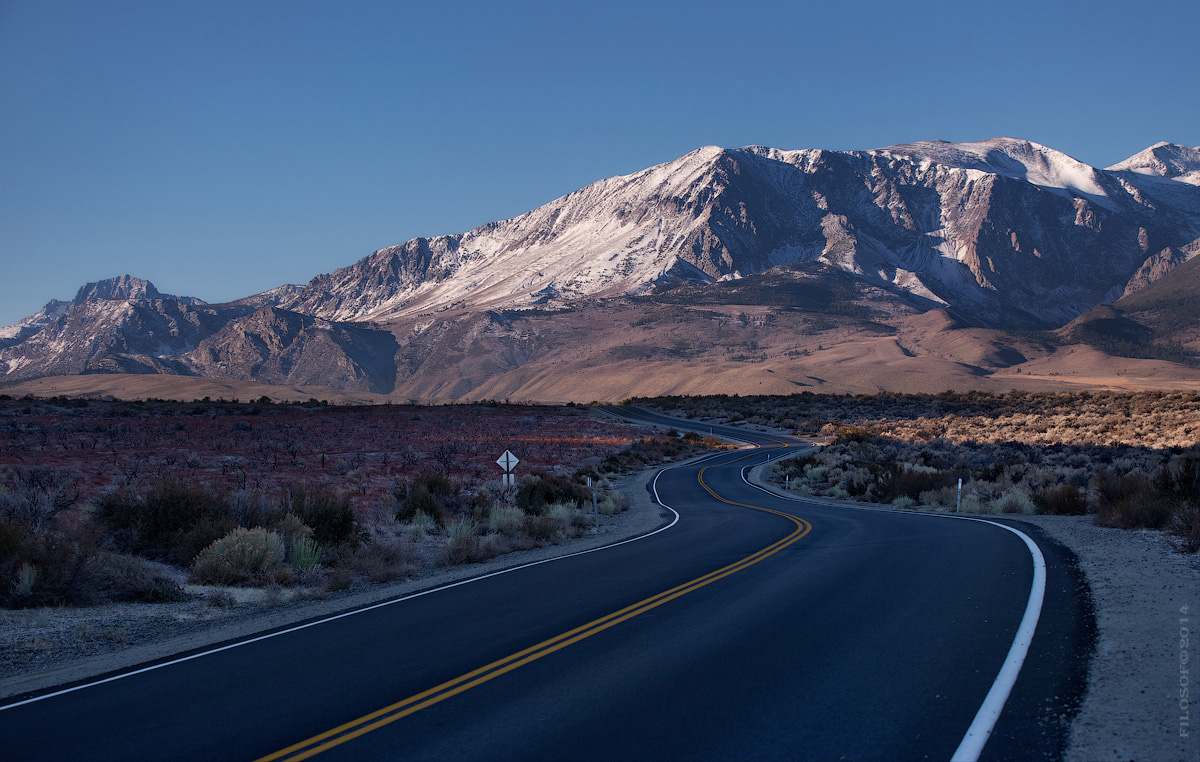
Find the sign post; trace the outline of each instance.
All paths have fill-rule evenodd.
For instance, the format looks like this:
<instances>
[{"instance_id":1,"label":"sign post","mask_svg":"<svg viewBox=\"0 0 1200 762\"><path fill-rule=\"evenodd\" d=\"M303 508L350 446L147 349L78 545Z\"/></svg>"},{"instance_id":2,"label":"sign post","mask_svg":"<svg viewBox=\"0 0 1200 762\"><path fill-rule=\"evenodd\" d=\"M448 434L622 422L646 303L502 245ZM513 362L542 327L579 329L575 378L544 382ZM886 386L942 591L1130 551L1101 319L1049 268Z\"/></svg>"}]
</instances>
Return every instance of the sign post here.
<instances>
[{"instance_id":1,"label":"sign post","mask_svg":"<svg viewBox=\"0 0 1200 762\"><path fill-rule=\"evenodd\" d=\"M599 533L599 522L597 500L596 490L592 483L592 477L588 476L587 479L587 486L592 488L592 492L594 515L596 532Z\"/></svg>"},{"instance_id":2,"label":"sign post","mask_svg":"<svg viewBox=\"0 0 1200 762\"><path fill-rule=\"evenodd\" d=\"M512 472L515 467L519 462L519 459L510 451L506 449L496 462L504 471L502 478L502 483L507 486L515 484L515 476Z\"/></svg>"},{"instance_id":3,"label":"sign post","mask_svg":"<svg viewBox=\"0 0 1200 762\"><path fill-rule=\"evenodd\" d=\"M962 478L958 478L958 486L956 502L956 513L960 511L961 501Z\"/></svg>"}]
</instances>

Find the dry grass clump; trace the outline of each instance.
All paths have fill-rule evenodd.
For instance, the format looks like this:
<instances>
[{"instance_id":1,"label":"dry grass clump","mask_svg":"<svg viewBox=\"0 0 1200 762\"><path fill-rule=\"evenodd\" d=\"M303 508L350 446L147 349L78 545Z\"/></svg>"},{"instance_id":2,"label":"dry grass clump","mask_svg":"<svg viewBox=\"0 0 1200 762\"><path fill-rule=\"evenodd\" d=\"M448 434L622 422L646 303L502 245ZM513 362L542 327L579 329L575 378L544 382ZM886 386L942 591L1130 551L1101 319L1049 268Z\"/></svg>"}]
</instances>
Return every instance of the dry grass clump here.
<instances>
[{"instance_id":1,"label":"dry grass clump","mask_svg":"<svg viewBox=\"0 0 1200 762\"><path fill-rule=\"evenodd\" d=\"M260 527L249 529L238 527L225 536L215 541L197 555L192 565L193 576L199 581L211 584L236 584L251 581L261 581L266 572L284 563L286 549L283 536Z\"/></svg>"},{"instance_id":2,"label":"dry grass clump","mask_svg":"<svg viewBox=\"0 0 1200 762\"><path fill-rule=\"evenodd\" d=\"M390 541L381 541L366 543L345 549L337 559L334 568L329 572L328 586L331 591L347 587L357 581L377 583L389 582L411 576L419 569L415 552L408 543L402 540Z\"/></svg>"}]
</instances>

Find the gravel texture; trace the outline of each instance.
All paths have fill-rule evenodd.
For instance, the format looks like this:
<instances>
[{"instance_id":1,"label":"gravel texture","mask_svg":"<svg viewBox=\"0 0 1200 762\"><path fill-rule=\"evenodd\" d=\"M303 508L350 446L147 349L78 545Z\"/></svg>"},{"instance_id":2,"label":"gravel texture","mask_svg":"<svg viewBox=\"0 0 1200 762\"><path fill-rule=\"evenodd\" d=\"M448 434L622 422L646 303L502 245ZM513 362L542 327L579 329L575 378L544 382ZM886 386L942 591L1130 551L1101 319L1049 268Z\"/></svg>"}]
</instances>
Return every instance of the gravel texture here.
<instances>
[{"instance_id":1,"label":"gravel texture","mask_svg":"<svg viewBox=\"0 0 1200 762\"><path fill-rule=\"evenodd\" d=\"M1190 724L1181 724L1181 679L1197 651L1195 638L1188 636L1187 648L1181 646L1180 629L1198 630L1194 623L1200 610L1200 555L1180 553L1165 532L1135 531L1096 527L1087 516L1022 516L1017 519L1033 523L1075 553L1093 593L1098 638L1082 706L1072 727L1066 762L1116 762L1122 760L1200 760L1200 736Z\"/></svg>"},{"instance_id":2,"label":"gravel texture","mask_svg":"<svg viewBox=\"0 0 1200 762\"><path fill-rule=\"evenodd\" d=\"M0 698L6 698L111 673L218 644L503 570L604 546L645 534L669 523L674 517L655 503L645 488L658 469L619 479L615 487L631 500L629 509L612 517L601 516L601 532L538 549L510 553L484 562L429 572L407 581L353 588L329 594L300 590L235 589L222 605L213 605L212 599L160 604L116 604L82 608L0 609Z\"/></svg>"},{"instance_id":3,"label":"gravel texture","mask_svg":"<svg viewBox=\"0 0 1200 762\"><path fill-rule=\"evenodd\" d=\"M1115 762L1129 760L1196 762L1200 759L1200 719L1193 721L1191 698L1197 695L1190 678L1200 630L1200 555L1181 553L1169 534L1160 531L1112 529L1094 526L1090 516L1032 516L1007 514L1002 518L1033 524L1074 553L1091 589L1097 629L1097 645L1090 664L1084 700L1073 722L1064 761L1069 762ZM803 498L838 506L886 509L884 505L807 496ZM783 495L785 491L763 479L763 465L748 471L750 481ZM1181 699L1181 684L1189 689L1189 698Z\"/></svg>"}]
</instances>

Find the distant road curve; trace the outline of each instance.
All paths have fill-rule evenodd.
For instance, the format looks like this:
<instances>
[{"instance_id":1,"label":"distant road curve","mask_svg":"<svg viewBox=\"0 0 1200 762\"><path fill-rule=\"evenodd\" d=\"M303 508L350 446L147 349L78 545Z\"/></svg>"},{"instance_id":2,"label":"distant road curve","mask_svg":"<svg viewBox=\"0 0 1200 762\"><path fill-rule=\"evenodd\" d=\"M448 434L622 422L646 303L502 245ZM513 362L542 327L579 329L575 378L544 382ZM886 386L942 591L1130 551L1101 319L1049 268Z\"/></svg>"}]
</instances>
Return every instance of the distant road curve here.
<instances>
[{"instance_id":1,"label":"distant road curve","mask_svg":"<svg viewBox=\"0 0 1200 762\"><path fill-rule=\"evenodd\" d=\"M653 484L661 501L680 514L672 528L630 543L496 575L198 654L62 692L23 697L0 708L6 759L780 759L973 759L969 731L996 685L1028 613L1036 572L1030 549L1019 535L992 524L889 512L846 509L774 497L743 482L741 467L801 443L787 438L716 426L714 432L759 446L662 471ZM982 739L982 759L1060 758L1087 661L1086 602L1060 551L1035 537L1045 557L1045 598L1029 650L993 731ZM615 410L645 420L645 411Z\"/></svg>"}]
</instances>

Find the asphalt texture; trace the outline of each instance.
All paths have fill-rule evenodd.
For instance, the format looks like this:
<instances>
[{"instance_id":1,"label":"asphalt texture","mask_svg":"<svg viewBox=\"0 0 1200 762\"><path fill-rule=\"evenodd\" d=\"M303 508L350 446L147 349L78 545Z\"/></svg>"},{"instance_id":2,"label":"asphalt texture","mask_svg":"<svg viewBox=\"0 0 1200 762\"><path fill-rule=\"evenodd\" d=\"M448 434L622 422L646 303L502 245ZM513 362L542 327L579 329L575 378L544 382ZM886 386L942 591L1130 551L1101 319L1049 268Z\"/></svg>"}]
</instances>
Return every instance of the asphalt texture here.
<instances>
[{"instance_id":1,"label":"asphalt texture","mask_svg":"<svg viewBox=\"0 0 1200 762\"><path fill-rule=\"evenodd\" d=\"M656 491L681 517L672 528L645 539L488 578L0 711L5 760L130 760L288 759L353 760L949 759L999 672L1026 606L1032 578L1030 553L1018 536L988 524L903 513L849 509L774 497L743 482L741 469L796 441L715 427L765 449L725 453L702 463L662 471ZM1025 667L981 759L1059 759L1082 689L1092 637L1087 595L1068 553L1037 536L1048 565L1046 605Z\"/></svg>"}]
</instances>

